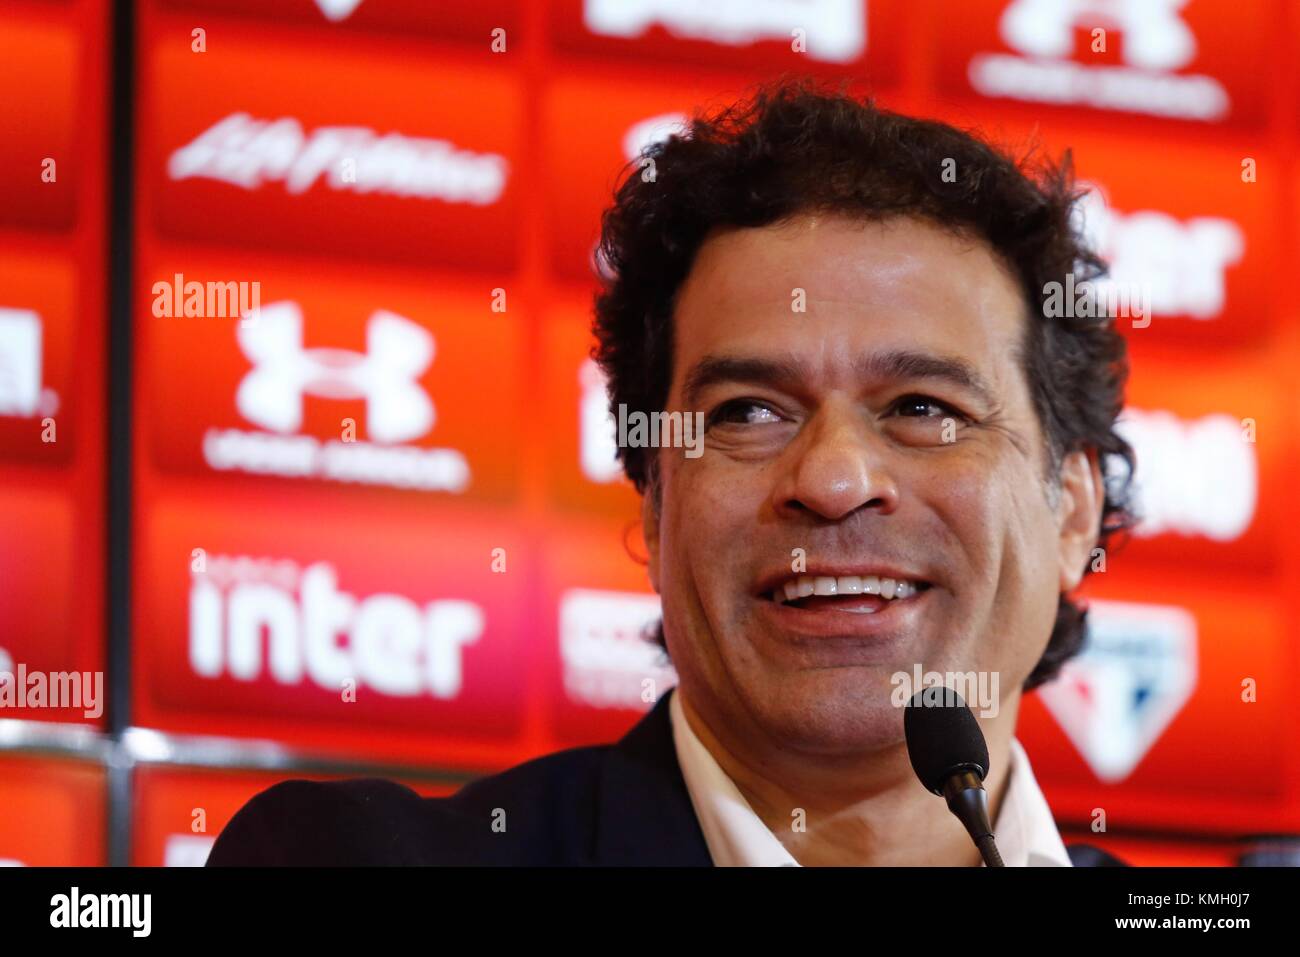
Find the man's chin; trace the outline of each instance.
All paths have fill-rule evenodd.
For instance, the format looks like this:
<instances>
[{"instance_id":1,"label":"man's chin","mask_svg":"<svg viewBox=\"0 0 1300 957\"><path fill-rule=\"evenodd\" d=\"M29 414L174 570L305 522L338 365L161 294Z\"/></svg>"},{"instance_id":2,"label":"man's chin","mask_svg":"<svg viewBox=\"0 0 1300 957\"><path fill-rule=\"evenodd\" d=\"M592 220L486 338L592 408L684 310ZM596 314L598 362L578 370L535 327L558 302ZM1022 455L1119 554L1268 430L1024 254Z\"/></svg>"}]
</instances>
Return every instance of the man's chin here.
<instances>
[{"instance_id":1,"label":"man's chin","mask_svg":"<svg viewBox=\"0 0 1300 957\"><path fill-rule=\"evenodd\" d=\"M891 702L893 669L856 667L827 669L784 675L769 688L752 690L748 707L756 722L763 727L769 737L785 748L811 754L848 756L895 746L903 742L902 710Z\"/></svg>"}]
</instances>

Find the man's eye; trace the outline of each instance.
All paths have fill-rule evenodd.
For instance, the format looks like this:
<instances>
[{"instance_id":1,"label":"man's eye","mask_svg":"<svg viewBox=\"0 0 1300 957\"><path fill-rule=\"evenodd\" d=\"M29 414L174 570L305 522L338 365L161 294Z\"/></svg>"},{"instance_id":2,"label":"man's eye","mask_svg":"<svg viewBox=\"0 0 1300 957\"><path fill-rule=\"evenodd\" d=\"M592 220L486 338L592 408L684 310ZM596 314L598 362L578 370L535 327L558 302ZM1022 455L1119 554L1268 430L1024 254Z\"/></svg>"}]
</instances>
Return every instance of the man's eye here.
<instances>
[{"instance_id":1,"label":"man's eye","mask_svg":"<svg viewBox=\"0 0 1300 957\"><path fill-rule=\"evenodd\" d=\"M942 416L950 416L963 421L966 417L946 403L925 395L909 395L901 398L896 402L894 408L905 417L911 417L932 418Z\"/></svg>"},{"instance_id":2,"label":"man's eye","mask_svg":"<svg viewBox=\"0 0 1300 957\"><path fill-rule=\"evenodd\" d=\"M711 412L707 419L707 426L711 427L716 424L731 424L752 425L779 422L781 417L766 404L753 400L738 399L724 402Z\"/></svg>"}]
</instances>

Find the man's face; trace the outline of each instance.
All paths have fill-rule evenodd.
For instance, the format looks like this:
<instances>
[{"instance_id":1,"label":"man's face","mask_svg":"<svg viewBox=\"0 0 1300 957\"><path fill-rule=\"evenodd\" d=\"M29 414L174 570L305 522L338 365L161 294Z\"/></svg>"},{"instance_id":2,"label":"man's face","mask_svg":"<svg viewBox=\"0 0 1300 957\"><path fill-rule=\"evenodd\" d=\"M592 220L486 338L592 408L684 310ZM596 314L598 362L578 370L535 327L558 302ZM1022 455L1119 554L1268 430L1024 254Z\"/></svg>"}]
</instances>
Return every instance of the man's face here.
<instances>
[{"instance_id":1,"label":"man's face","mask_svg":"<svg viewBox=\"0 0 1300 957\"><path fill-rule=\"evenodd\" d=\"M651 578L661 595L669 650L690 700L735 727L757 727L781 747L822 754L855 753L897 743L902 737L901 711L889 703L897 671L998 672L1002 699L1013 696L1043 652L1053 626L1060 590L1073 587L1088 553L1097 513L1062 517L1081 507L1076 493L1054 508L1044 482L1045 442L1017 356L1026 311L1016 281L988 247L911 218L874 224L833 217L803 216L781 226L718 233L705 242L678 299L668 409L704 413L706 440L703 455L689 458L681 448L657 449L662 507L644 509ZM905 579L920 590L891 599L868 594L874 581ZM837 593L785 600L787 583L798 593L801 581L823 593L834 578Z\"/></svg>"}]
</instances>

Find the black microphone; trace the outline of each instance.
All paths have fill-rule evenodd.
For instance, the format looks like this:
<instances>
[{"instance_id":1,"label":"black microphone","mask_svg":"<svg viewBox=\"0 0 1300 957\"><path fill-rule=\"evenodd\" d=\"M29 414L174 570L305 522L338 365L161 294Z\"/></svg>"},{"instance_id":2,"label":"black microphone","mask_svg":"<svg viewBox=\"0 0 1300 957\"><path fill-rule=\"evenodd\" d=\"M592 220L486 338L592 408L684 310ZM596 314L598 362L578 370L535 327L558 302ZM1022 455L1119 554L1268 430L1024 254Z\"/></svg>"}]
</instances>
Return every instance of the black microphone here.
<instances>
[{"instance_id":1,"label":"black microphone","mask_svg":"<svg viewBox=\"0 0 1300 957\"><path fill-rule=\"evenodd\" d=\"M979 850L987 867L1005 867L997 849L989 818L987 795L982 783L989 770L989 756L986 742L977 721L956 690L940 686L929 686L916 692L904 711L904 729L911 765L924 787L932 793L945 797L949 809L959 818Z\"/></svg>"}]
</instances>

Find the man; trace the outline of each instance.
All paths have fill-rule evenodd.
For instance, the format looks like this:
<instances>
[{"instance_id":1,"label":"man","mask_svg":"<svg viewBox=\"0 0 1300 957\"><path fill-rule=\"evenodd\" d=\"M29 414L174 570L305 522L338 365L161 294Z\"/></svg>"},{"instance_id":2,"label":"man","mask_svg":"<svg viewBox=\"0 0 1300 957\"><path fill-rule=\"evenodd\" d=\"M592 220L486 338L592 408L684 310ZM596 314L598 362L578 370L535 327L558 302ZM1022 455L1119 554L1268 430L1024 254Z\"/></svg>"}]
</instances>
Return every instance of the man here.
<instances>
[{"instance_id":1,"label":"man","mask_svg":"<svg viewBox=\"0 0 1300 957\"><path fill-rule=\"evenodd\" d=\"M1076 235L1069 164L1030 173L978 140L944 125L897 115L805 83L775 85L649 149L616 197L602 224L603 288L596 301L597 358L609 379L611 410L679 412L704 428L703 454L690 453L685 435L619 449L624 468L640 493L650 579L663 601L662 642L680 680L617 745L568 750L472 783L449 799L423 799L392 782L283 783L252 799L219 837L208 863L331 863L980 865L980 853L942 800L922 788L908 760L899 690L915 672L979 676L989 694L976 711L988 744L990 813L1003 859L1012 866L1097 862L1090 848L1068 854L1014 732L1021 692L1051 679L1082 642L1085 613L1070 599L1099 547L1132 522L1125 497L1133 452L1114 431L1127 371L1123 342L1110 321L1055 316L1046 306L1053 283L1095 279L1101 265Z\"/></svg>"}]
</instances>

